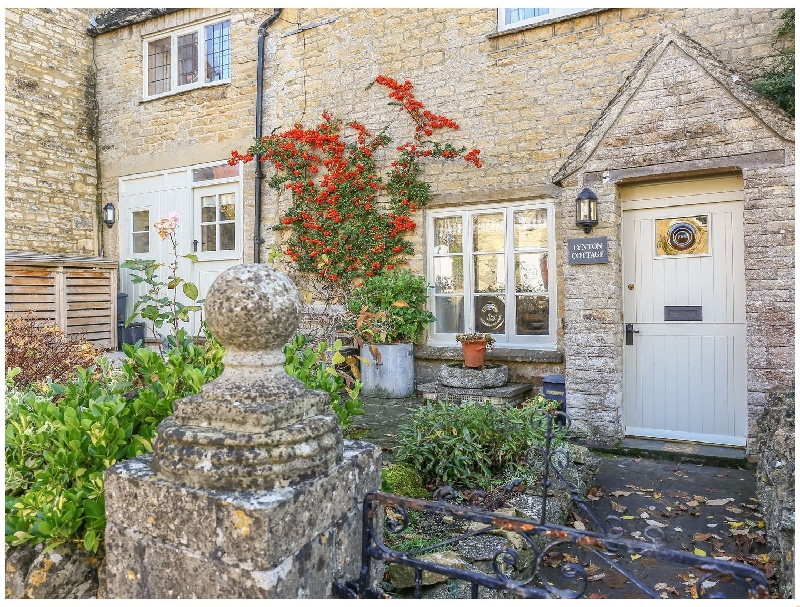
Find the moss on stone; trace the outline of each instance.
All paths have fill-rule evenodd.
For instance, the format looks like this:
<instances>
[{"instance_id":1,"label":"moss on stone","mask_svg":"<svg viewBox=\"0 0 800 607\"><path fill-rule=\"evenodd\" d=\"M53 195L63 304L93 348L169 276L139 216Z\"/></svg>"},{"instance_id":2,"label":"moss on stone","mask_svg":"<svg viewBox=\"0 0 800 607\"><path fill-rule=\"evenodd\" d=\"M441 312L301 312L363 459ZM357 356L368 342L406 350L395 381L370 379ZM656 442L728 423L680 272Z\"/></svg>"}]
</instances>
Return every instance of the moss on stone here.
<instances>
[{"instance_id":1,"label":"moss on stone","mask_svg":"<svg viewBox=\"0 0 800 607\"><path fill-rule=\"evenodd\" d=\"M384 468L384 479L391 487L393 492L399 495L414 498L430 498L430 492L425 489L421 474L411 465L403 462L399 462Z\"/></svg>"}]
</instances>

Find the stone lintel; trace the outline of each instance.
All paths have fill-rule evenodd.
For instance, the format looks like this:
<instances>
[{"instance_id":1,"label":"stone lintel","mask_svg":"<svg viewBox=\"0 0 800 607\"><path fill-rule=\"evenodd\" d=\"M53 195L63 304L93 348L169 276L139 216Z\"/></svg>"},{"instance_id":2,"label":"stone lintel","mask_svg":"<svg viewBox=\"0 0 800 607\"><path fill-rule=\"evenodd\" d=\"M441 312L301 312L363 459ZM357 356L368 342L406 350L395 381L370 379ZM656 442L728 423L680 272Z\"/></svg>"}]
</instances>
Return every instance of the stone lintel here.
<instances>
[{"instance_id":1,"label":"stone lintel","mask_svg":"<svg viewBox=\"0 0 800 607\"><path fill-rule=\"evenodd\" d=\"M491 350L487 350L485 357L485 362L509 362L561 364L564 359L563 352L556 350L535 349L501 348L496 347ZM440 360L463 361L464 357L461 347L435 346L423 346L414 348L414 359L429 360Z\"/></svg>"},{"instance_id":2,"label":"stone lintel","mask_svg":"<svg viewBox=\"0 0 800 607\"><path fill-rule=\"evenodd\" d=\"M532 388L530 384L516 384L512 383L498 388L475 389L450 387L437 383L429 383L417 386L417 390L422 393L422 398L430 400L458 400L462 402L470 400L481 402L487 401L493 404L519 404L525 400Z\"/></svg>"},{"instance_id":3,"label":"stone lintel","mask_svg":"<svg viewBox=\"0 0 800 607\"><path fill-rule=\"evenodd\" d=\"M280 489L256 491L197 490L155 476L150 455L128 460L109 468L106 473L107 561L107 597L112 598L330 598L333 578L357 579L360 564L361 508L365 494L380 486L381 458L379 447L359 441L345 441L343 461L318 477Z\"/></svg>"},{"instance_id":4,"label":"stone lintel","mask_svg":"<svg viewBox=\"0 0 800 607\"><path fill-rule=\"evenodd\" d=\"M738 171L745 168L754 168L782 166L786 164L786 154L784 149L776 150L686 161L682 161L637 167L614 169L606 171L589 171L583 174L583 182L586 187L595 187L607 180L613 183L652 179L656 177L663 178L679 178L685 176L696 176L703 173L716 174L725 172Z\"/></svg>"}]
</instances>

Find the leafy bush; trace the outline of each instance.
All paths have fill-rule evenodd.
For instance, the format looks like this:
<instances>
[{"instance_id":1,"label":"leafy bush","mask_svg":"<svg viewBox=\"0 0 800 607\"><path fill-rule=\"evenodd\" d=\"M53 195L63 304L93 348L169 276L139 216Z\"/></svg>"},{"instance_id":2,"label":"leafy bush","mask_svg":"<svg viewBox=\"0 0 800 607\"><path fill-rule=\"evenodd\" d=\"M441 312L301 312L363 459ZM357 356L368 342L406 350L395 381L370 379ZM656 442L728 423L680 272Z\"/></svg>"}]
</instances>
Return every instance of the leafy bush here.
<instances>
[{"instance_id":1,"label":"leafy bush","mask_svg":"<svg viewBox=\"0 0 800 607\"><path fill-rule=\"evenodd\" d=\"M98 367L77 370L75 380L68 383L49 383L44 393L15 389L12 382L17 370L10 372L6 390L6 442L5 457L6 479L6 542L12 545L43 542L50 548L69 541L80 541L87 550L96 551L102 542L105 526L103 472L116 462L150 452L157 425L172 412L173 400L198 392L203 385L222 372L222 348L212 338L203 346L195 345L182 330L176 338L170 337L166 358L151 350L125 344L124 349L129 358L120 369L114 370L107 360Z\"/></svg>"},{"instance_id":2,"label":"leafy bush","mask_svg":"<svg viewBox=\"0 0 800 607\"><path fill-rule=\"evenodd\" d=\"M347 363L347 358L341 353L342 341L337 339L332 346L323 341L315 346L307 345L307 338L298 332L290 343L284 347L285 361L284 368L288 374L302 381L307 388L325 391L330 395L332 407L344 429L352 423L352 416L365 414L360 399L361 381L353 379L350 375L335 366Z\"/></svg>"},{"instance_id":3,"label":"leafy bush","mask_svg":"<svg viewBox=\"0 0 800 607\"><path fill-rule=\"evenodd\" d=\"M411 423L400 427L398 457L414 465L426 481L490 488L494 477L504 472L524 471L526 456L533 445L544 445L547 417L544 411L558 408L557 403L538 397L518 407L499 406L488 403L467 402L463 403L429 402L415 410Z\"/></svg>"},{"instance_id":4,"label":"leafy bush","mask_svg":"<svg viewBox=\"0 0 800 607\"><path fill-rule=\"evenodd\" d=\"M415 341L435 318L426 308L427 298L427 286L423 277L416 276L406 269L386 271L367 278L361 286L354 289L347 303L349 312L357 319L350 328L371 343L391 343Z\"/></svg>"},{"instance_id":5,"label":"leafy bush","mask_svg":"<svg viewBox=\"0 0 800 607\"><path fill-rule=\"evenodd\" d=\"M795 8L788 8L780 15L784 23L777 32L773 42L774 53L766 58L765 65L752 83L753 87L762 94L777 104L780 108L793 115L795 111L795 65L794 32Z\"/></svg>"},{"instance_id":6,"label":"leafy bush","mask_svg":"<svg viewBox=\"0 0 800 607\"><path fill-rule=\"evenodd\" d=\"M93 364L99 352L94 346L82 337L70 337L54 324L37 318L30 312L24 316L6 316L5 325L5 370L19 367L20 371L12 375L14 386L25 387L37 383L43 384L49 378L60 383L75 377L77 367L87 367Z\"/></svg>"}]
</instances>

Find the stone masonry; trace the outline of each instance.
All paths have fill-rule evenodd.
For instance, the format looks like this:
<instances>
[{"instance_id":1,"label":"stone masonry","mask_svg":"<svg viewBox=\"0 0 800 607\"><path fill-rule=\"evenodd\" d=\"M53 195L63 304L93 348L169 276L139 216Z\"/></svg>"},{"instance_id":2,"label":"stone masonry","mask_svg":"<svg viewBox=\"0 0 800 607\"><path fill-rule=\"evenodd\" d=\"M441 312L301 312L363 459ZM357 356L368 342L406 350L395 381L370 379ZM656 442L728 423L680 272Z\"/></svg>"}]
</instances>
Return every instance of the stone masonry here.
<instances>
[{"instance_id":1,"label":"stone masonry","mask_svg":"<svg viewBox=\"0 0 800 607\"><path fill-rule=\"evenodd\" d=\"M87 22L99 9L10 8L5 10L5 117L5 245L7 250L99 255L96 157L95 152L95 98L92 41L85 32Z\"/></svg>"},{"instance_id":2,"label":"stone masonry","mask_svg":"<svg viewBox=\"0 0 800 607\"><path fill-rule=\"evenodd\" d=\"M237 265L220 274L207 294L206 313L210 329L226 348L224 373L196 395L175 402L175 415L160 423L152 454L115 465L106 472L106 539L107 597L116 598L331 598L334 578L356 579L361 563L361 507L365 494L380 487L381 469L380 449L367 443L342 441L341 430L326 393L310 390L284 372L281 348L298 327L300 308L298 293L288 278L266 264Z\"/></svg>"}]
</instances>

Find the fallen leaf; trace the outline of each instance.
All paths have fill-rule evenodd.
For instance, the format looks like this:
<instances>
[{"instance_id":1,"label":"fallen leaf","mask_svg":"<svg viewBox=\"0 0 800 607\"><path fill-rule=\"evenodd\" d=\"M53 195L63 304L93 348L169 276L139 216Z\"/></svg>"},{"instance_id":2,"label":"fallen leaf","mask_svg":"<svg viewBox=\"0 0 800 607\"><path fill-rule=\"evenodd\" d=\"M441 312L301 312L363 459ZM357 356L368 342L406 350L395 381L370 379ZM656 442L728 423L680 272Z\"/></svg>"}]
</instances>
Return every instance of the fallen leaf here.
<instances>
[{"instance_id":1,"label":"fallen leaf","mask_svg":"<svg viewBox=\"0 0 800 607\"><path fill-rule=\"evenodd\" d=\"M673 529L677 532L681 532L683 531L681 527L676 527Z\"/></svg>"},{"instance_id":2,"label":"fallen leaf","mask_svg":"<svg viewBox=\"0 0 800 607\"><path fill-rule=\"evenodd\" d=\"M589 599L604 599L607 597L600 592L596 592L589 595L588 596Z\"/></svg>"},{"instance_id":3,"label":"fallen leaf","mask_svg":"<svg viewBox=\"0 0 800 607\"><path fill-rule=\"evenodd\" d=\"M586 499L590 501L596 501L600 499L606 495L602 488L598 487L593 487L587 492Z\"/></svg>"},{"instance_id":4,"label":"fallen leaf","mask_svg":"<svg viewBox=\"0 0 800 607\"><path fill-rule=\"evenodd\" d=\"M630 515L626 515L621 517L624 520L634 520L636 517Z\"/></svg>"},{"instance_id":5,"label":"fallen leaf","mask_svg":"<svg viewBox=\"0 0 800 607\"><path fill-rule=\"evenodd\" d=\"M727 511L738 514L744 512L742 509L732 506L726 506L726 511Z\"/></svg>"},{"instance_id":6,"label":"fallen leaf","mask_svg":"<svg viewBox=\"0 0 800 607\"><path fill-rule=\"evenodd\" d=\"M602 581L606 585L611 588L622 588L627 582L627 578L622 574L614 570L608 571Z\"/></svg>"},{"instance_id":7,"label":"fallen leaf","mask_svg":"<svg viewBox=\"0 0 800 607\"><path fill-rule=\"evenodd\" d=\"M699 597L698 591L696 585L691 585L689 588L690 593L693 599L698 599Z\"/></svg>"},{"instance_id":8,"label":"fallen leaf","mask_svg":"<svg viewBox=\"0 0 800 607\"><path fill-rule=\"evenodd\" d=\"M662 496L663 495L659 492L655 493L653 495L654 500L655 499L660 499Z\"/></svg>"},{"instance_id":9,"label":"fallen leaf","mask_svg":"<svg viewBox=\"0 0 800 607\"><path fill-rule=\"evenodd\" d=\"M573 523L573 527L579 530L586 530L585 524L580 521L574 521Z\"/></svg>"},{"instance_id":10,"label":"fallen leaf","mask_svg":"<svg viewBox=\"0 0 800 607\"><path fill-rule=\"evenodd\" d=\"M634 561L639 559L643 557L639 554L634 554L632 555L631 556L631 560Z\"/></svg>"},{"instance_id":11,"label":"fallen leaf","mask_svg":"<svg viewBox=\"0 0 800 607\"><path fill-rule=\"evenodd\" d=\"M713 506L723 506L731 502L735 501L734 498L723 498L725 499L709 500L706 503L706 505Z\"/></svg>"},{"instance_id":12,"label":"fallen leaf","mask_svg":"<svg viewBox=\"0 0 800 607\"><path fill-rule=\"evenodd\" d=\"M703 550L699 548L696 547L694 550L694 554L703 557L707 556L707 553Z\"/></svg>"},{"instance_id":13,"label":"fallen leaf","mask_svg":"<svg viewBox=\"0 0 800 607\"><path fill-rule=\"evenodd\" d=\"M722 474L717 474L716 476L719 478L723 478L728 476L728 473L724 473Z\"/></svg>"},{"instance_id":14,"label":"fallen leaf","mask_svg":"<svg viewBox=\"0 0 800 607\"><path fill-rule=\"evenodd\" d=\"M588 581L592 582L601 580L605 577L605 573L602 573L587 577L587 581Z\"/></svg>"},{"instance_id":15,"label":"fallen leaf","mask_svg":"<svg viewBox=\"0 0 800 607\"><path fill-rule=\"evenodd\" d=\"M688 509L686 506L682 504L678 504L678 506L679 510L684 511L688 511Z\"/></svg>"},{"instance_id":16,"label":"fallen leaf","mask_svg":"<svg viewBox=\"0 0 800 607\"><path fill-rule=\"evenodd\" d=\"M711 536L711 534L707 533L695 533L692 537L693 542L694 541L699 541L704 542L708 540Z\"/></svg>"},{"instance_id":17,"label":"fallen leaf","mask_svg":"<svg viewBox=\"0 0 800 607\"><path fill-rule=\"evenodd\" d=\"M638 464L642 461L642 458L634 458L634 460L633 461Z\"/></svg>"},{"instance_id":18,"label":"fallen leaf","mask_svg":"<svg viewBox=\"0 0 800 607\"><path fill-rule=\"evenodd\" d=\"M611 492L611 495L615 497L626 497L631 495L633 493L630 491L618 491L620 490Z\"/></svg>"},{"instance_id":19,"label":"fallen leaf","mask_svg":"<svg viewBox=\"0 0 800 607\"><path fill-rule=\"evenodd\" d=\"M662 582L657 584L652 588L656 591L660 591L665 590L669 587L666 583Z\"/></svg>"},{"instance_id":20,"label":"fallen leaf","mask_svg":"<svg viewBox=\"0 0 800 607\"><path fill-rule=\"evenodd\" d=\"M707 524L707 527L710 528L716 528L717 526L716 522L711 524Z\"/></svg>"},{"instance_id":21,"label":"fallen leaf","mask_svg":"<svg viewBox=\"0 0 800 607\"><path fill-rule=\"evenodd\" d=\"M649 518L649 514L646 512L641 512L640 517L644 519L648 519Z\"/></svg>"},{"instance_id":22,"label":"fallen leaf","mask_svg":"<svg viewBox=\"0 0 800 607\"><path fill-rule=\"evenodd\" d=\"M699 502L695 500L691 500L693 501L688 501L687 500L686 505L691 507L695 507L699 505Z\"/></svg>"},{"instance_id":23,"label":"fallen leaf","mask_svg":"<svg viewBox=\"0 0 800 607\"><path fill-rule=\"evenodd\" d=\"M613 510L619 513L623 513L627 511L627 507L623 506L612 500L611 501L611 505Z\"/></svg>"},{"instance_id":24,"label":"fallen leaf","mask_svg":"<svg viewBox=\"0 0 800 607\"><path fill-rule=\"evenodd\" d=\"M634 485L625 485L626 487L634 490L635 491L648 492L652 492L655 490L653 489L646 489L638 487Z\"/></svg>"},{"instance_id":25,"label":"fallen leaf","mask_svg":"<svg viewBox=\"0 0 800 607\"><path fill-rule=\"evenodd\" d=\"M732 528L737 529L743 526L745 524L744 523L736 521L728 521L728 523Z\"/></svg>"},{"instance_id":26,"label":"fallen leaf","mask_svg":"<svg viewBox=\"0 0 800 607\"><path fill-rule=\"evenodd\" d=\"M706 498L702 496L695 495L694 497L693 495L693 499L699 502L705 502L707 498Z\"/></svg>"},{"instance_id":27,"label":"fallen leaf","mask_svg":"<svg viewBox=\"0 0 800 607\"><path fill-rule=\"evenodd\" d=\"M651 519L647 519L647 521L648 525L660 528L664 528L668 526L667 525Z\"/></svg>"},{"instance_id":28,"label":"fallen leaf","mask_svg":"<svg viewBox=\"0 0 800 607\"><path fill-rule=\"evenodd\" d=\"M574 564L579 562L578 558L568 554L569 553L562 553L563 555L564 561Z\"/></svg>"},{"instance_id":29,"label":"fallen leaf","mask_svg":"<svg viewBox=\"0 0 800 607\"><path fill-rule=\"evenodd\" d=\"M652 568L656 568L659 567L659 563L657 559L648 557L646 557L642 559L641 564L646 567Z\"/></svg>"}]
</instances>

